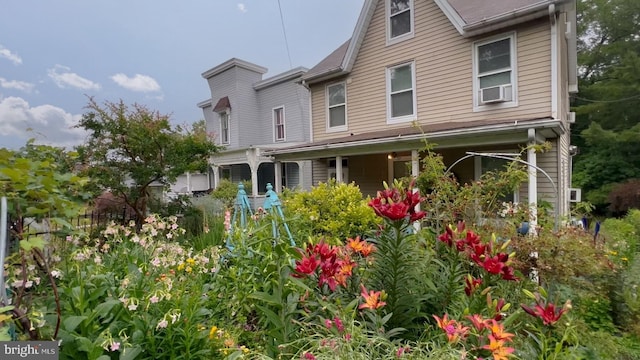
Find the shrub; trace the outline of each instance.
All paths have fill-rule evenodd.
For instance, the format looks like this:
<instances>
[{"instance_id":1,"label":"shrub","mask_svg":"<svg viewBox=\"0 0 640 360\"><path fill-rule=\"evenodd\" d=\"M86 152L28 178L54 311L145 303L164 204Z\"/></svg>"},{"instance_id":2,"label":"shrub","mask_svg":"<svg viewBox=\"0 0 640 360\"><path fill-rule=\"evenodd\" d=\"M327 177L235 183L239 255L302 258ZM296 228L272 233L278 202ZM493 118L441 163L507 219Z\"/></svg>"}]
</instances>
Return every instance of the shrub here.
<instances>
[{"instance_id":1,"label":"shrub","mask_svg":"<svg viewBox=\"0 0 640 360\"><path fill-rule=\"evenodd\" d=\"M238 190L238 185L227 179L221 179L217 187L212 192L210 196L223 202L224 207L228 209L233 208L237 196ZM251 195L252 191L252 186L250 181L242 181L246 193Z\"/></svg>"},{"instance_id":2,"label":"shrub","mask_svg":"<svg viewBox=\"0 0 640 360\"><path fill-rule=\"evenodd\" d=\"M368 232L375 228L379 221L372 209L367 206L367 201L355 184L338 183L332 181L328 183L320 183L307 192L293 192L282 197L287 220L293 229L297 229L301 238L311 236L325 239L334 243L339 243L359 235L363 236Z\"/></svg>"}]
</instances>

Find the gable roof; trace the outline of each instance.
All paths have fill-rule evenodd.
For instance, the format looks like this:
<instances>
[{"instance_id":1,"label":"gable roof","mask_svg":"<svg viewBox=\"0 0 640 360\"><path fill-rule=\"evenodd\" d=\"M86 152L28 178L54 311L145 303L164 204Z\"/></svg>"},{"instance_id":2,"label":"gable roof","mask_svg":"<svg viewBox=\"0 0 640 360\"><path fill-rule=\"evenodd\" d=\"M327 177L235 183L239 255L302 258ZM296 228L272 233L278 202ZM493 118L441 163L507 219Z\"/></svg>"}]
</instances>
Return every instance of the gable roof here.
<instances>
[{"instance_id":1,"label":"gable roof","mask_svg":"<svg viewBox=\"0 0 640 360\"><path fill-rule=\"evenodd\" d=\"M463 37L470 37L545 16L557 5L567 2L573 3L577 0L426 0L434 1L449 20ZM365 1L351 38L310 70L302 79L308 83L320 81L349 73L354 63L376 7L381 0L365 0Z\"/></svg>"}]
</instances>

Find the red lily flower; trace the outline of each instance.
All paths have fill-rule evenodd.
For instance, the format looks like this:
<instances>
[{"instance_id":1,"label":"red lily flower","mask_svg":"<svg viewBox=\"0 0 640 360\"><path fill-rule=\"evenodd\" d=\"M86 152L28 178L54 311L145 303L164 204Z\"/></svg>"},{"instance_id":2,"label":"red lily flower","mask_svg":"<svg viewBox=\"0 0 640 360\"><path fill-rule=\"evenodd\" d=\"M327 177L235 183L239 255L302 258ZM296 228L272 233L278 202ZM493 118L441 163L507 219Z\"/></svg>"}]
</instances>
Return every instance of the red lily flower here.
<instances>
[{"instance_id":1,"label":"red lily flower","mask_svg":"<svg viewBox=\"0 0 640 360\"><path fill-rule=\"evenodd\" d=\"M314 273L320 264L320 260L315 256L305 256L300 260L295 262L296 266L295 271L299 274L294 274L294 276L299 277L305 275L309 275Z\"/></svg>"},{"instance_id":2,"label":"red lily flower","mask_svg":"<svg viewBox=\"0 0 640 360\"><path fill-rule=\"evenodd\" d=\"M465 279L465 294L470 297L472 293L482 284L483 280L481 279L476 279L470 275L468 275Z\"/></svg>"},{"instance_id":3,"label":"red lily flower","mask_svg":"<svg viewBox=\"0 0 640 360\"><path fill-rule=\"evenodd\" d=\"M550 302L547 303L543 302L539 294L536 294L536 305L532 308L523 304L521 304L522 309L529 314L542 320L544 325L554 325L561 317L564 313L570 309L571 305L570 301L567 301L563 307L564 308L559 308L554 304Z\"/></svg>"}]
</instances>

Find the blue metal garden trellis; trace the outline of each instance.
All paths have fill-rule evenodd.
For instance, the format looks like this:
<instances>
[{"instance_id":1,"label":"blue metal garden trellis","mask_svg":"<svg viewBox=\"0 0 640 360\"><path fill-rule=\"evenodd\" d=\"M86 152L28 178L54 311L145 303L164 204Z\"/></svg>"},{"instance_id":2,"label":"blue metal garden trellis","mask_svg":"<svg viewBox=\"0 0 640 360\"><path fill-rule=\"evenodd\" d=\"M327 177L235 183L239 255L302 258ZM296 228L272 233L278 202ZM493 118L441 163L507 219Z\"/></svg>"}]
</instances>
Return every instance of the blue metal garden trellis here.
<instances>
[{"instance_id":1,"label":"blue metal garden trellis","mask_svg":"<svg viewBox=\"0 0 640 360\"><path fill-rule=\"evenodd\" d=\"M272 183L267 183L266 187L267 191L263 207L265 211L271 212L272 216L272 232L275 239L279 238L279 233L276 219L281 219L284 227L287 233L291 246L295 246L295 242L288 226L285 220L284 215L282 209L281 202L277 194L273 189Z\"/></svg>"}]
</instances>

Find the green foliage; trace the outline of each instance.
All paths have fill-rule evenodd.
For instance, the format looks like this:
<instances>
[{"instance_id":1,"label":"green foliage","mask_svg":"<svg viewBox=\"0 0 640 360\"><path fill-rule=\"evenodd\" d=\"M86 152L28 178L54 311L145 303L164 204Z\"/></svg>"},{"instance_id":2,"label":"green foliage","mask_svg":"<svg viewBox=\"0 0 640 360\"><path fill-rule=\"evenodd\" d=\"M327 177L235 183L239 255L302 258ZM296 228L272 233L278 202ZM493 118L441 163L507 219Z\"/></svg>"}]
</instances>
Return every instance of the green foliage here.
<instances>
[{"instance_id":1,"label":"green foliage","mask_svg":"<svg viewBox=\"0 0 640 360\"><path fill-rule=\"evenodd\" d=\"M65 219L72 218L78 214L81 208L80 203L89 196L84 190L89 180L85 177L78 176L72 172L69 165L75 160L77 154L57 148L41 145L36 145L31 142L17 152L0 148L0 196L6 196L8 201L9 214L16 217L50 218L62 225Z\"/></svg>"},{"instance_id":2,"label":"green foliage","mask_svg":"<svg viewBox=\"0 0 640 360\"><path fill-rule=\"evenodd\" d=\"M287 220L292 227L298 229L298 233L301 238L311 237L322 238L334 243L342 243L348 238L354 238L365 234L375 227L379 220L371 208L367 204L368 200L364 198L358 187L354 184L337 183L333 180L328 183L320 183L307 192L296 191L283 197L283 206Z\"/></svg>"},{"instance_id":3,"label":"green foliage","mask_svg":"<svg viewBox=\"0 0 640 360\"><path fill-rule=\"evenodd\" d=\"M234 206L238 192L238 185L227 179L221 179L219 185L211 192L211 197L218 200L222 202L225 208L232 209ZM242 181L246 194L249 195L252 193L252 186L251 181Z\"/></svg>"},{"instance_id":4,"label":"green foliage","mask_svg":"<svg viewBox=\"0 0 640 360\"><path fill-rule=\"evenodd\" d=\"M135 104L130 107L121 101L117 103L107 102L101 105L91 98L85 113L77 126L89 132L89 136L84 144L78 147L79 159L84 166L84 172L94 180L95 189L97 193L109 190L120 197L135 210L138 220L145 217L150 196L149 187L153 182L166 186L174 182L179 175L189 171L206 171L208 164L208 158L219 149L207 134L201 131L197 124L194 130L171 126L169 116L152 111L141 105Z\"/></svg>"}]
</instances>

